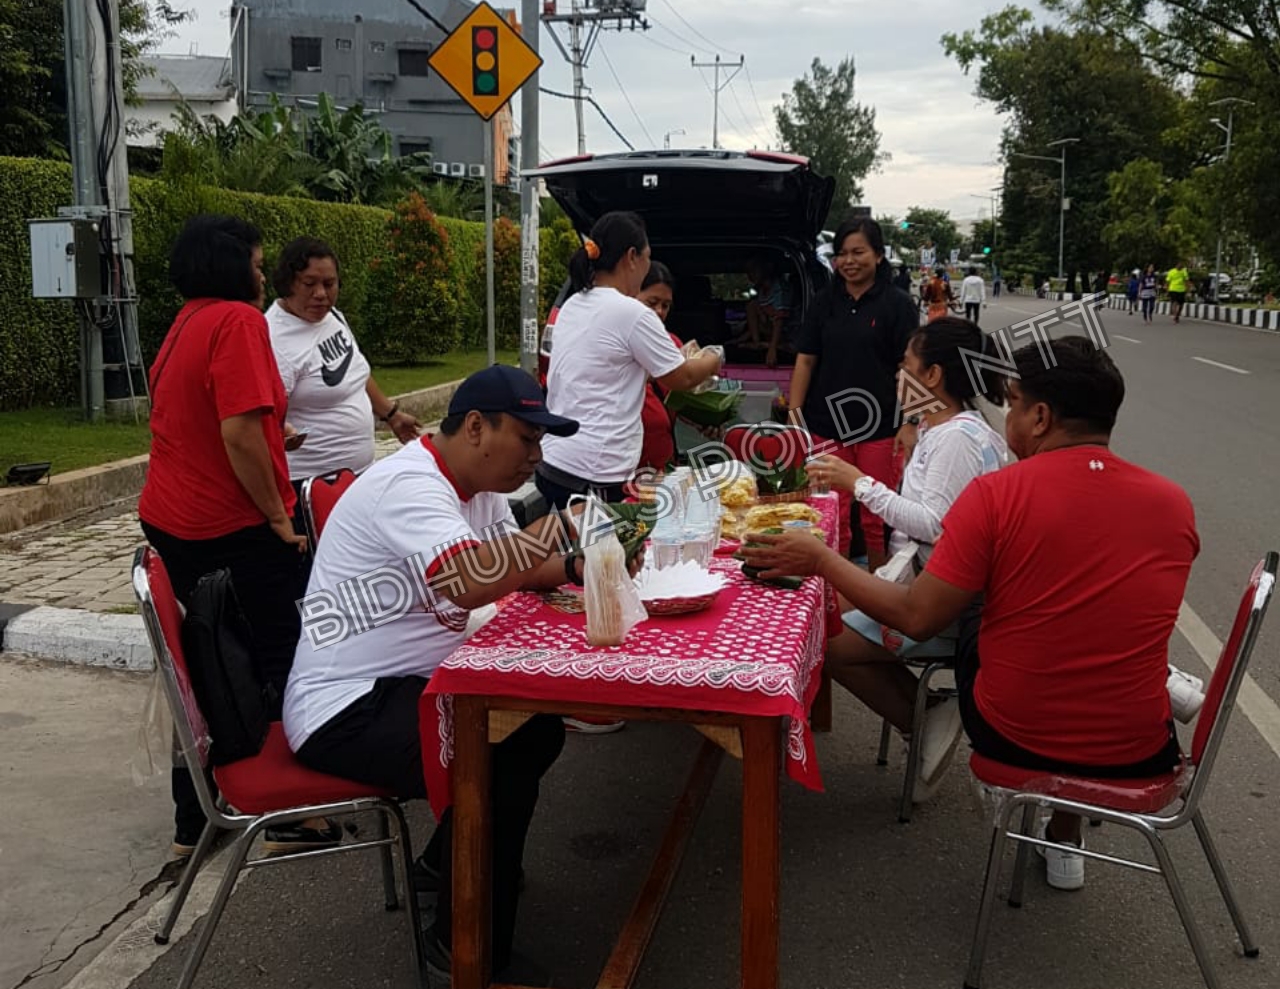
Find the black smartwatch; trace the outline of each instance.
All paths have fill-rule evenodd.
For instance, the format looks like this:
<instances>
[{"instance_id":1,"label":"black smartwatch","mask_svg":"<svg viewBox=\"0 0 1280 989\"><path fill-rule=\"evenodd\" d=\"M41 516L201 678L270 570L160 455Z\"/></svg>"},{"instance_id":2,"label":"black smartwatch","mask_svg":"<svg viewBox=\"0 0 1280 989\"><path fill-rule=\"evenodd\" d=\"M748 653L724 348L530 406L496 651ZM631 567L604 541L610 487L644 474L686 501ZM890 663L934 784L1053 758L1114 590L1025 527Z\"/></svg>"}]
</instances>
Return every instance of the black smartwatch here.
<instances>
[{"instance_id":1,"label":"black smartwatch","mask_svg":"<svg viewBox=\"0 0 1280 989\"><path fill-rule=\"evenodd\" d=\"M581 587L583 583L578 577L576 571L576 562L582 555L578 552L572 552L565 555L564 559L565 573L567 582Z\"/></svg>"}]
</instances>

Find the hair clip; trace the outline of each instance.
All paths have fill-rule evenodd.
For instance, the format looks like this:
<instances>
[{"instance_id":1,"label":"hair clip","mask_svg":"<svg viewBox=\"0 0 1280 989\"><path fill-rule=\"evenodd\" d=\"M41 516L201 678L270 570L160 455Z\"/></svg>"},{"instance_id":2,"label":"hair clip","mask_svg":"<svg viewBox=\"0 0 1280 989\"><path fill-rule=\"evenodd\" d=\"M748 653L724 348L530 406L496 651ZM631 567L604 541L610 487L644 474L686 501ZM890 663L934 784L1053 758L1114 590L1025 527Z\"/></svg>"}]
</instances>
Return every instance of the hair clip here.
<instances>
[{"instance_id":1,"label":"hair clip","mask_svg":"<svg viewBox=\"0 0 1280 989\"><path fill-rule=\"evenodd\" d=\"M584 239L583 246L586 253L589 259L594 261L600 257L600 247L589 237Z\"/></svg>"}]
</instances>

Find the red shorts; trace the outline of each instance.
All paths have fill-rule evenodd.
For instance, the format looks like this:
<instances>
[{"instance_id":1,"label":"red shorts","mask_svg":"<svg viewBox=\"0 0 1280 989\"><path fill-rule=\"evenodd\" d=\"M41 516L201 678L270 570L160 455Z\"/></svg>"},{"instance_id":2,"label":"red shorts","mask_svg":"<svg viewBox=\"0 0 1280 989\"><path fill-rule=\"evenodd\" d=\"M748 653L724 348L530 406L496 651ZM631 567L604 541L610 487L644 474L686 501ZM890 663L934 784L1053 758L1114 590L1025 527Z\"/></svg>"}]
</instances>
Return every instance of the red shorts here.
<instances>
[{"instance_id":1,"label":"red shorts","mask_svg":"<svg viewBox=\"0 0 1280 989\"><path fill-rule=\"evenodd\" d=\"M901 456L894 453L894 436L883 439L847 445L826 441L820 441L832 447L831 453L856 467L865 474L896 490L901 476ZM884 520L860 505L861 525L869 552L884 552L886 541ZM850 548L852 532L850 517L853 497L850 492L839 490L840 517L839 548L841 554L847 556Z\"/></svg>"}]
</instances>

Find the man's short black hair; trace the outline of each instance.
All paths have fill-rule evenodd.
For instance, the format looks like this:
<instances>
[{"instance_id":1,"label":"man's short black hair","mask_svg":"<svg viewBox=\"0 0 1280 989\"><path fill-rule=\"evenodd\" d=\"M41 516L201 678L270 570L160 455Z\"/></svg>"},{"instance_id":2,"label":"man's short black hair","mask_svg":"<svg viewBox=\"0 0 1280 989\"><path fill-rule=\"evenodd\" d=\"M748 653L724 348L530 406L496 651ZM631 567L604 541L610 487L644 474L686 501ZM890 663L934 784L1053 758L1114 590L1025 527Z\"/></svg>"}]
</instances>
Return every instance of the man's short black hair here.
<instances>
[{"instance_id":1,"label":"man's short black hair","mask_svg":"<svg viewBox=\"0 0 1280 989\"><path fill-rule=\"evenodd\" d=\"M1108 353L1083 336L1070 336L1047 341L1055 366L1047 366L1039 344L1030 344L1014 352L1013 357L1019 378L1018 385L1025 401L1046 403L1066 428L1074 432L1111 433L1126 392L1123 377Z\"/></svg>"},{"instance_id":2,"label":"man's short black hair","mask_svg":"<svg viewBox=\"0 0 1280 989\"><path fill-rule=\"evenodd\" d=\"M231 216L211 214L195 216L189 219L175 241L171 251L169 269L170 281L185 299L209 298L256 303L260 294L260 284L252 263L253 250L262 244L261 232L252 224Z\"/></svg>"},{"instance_id":3,"label":"man's short black hair","mask_svg":"<svg viewBox=\"0 0 1280 989\"><path fill-rule=\"evenodd\" d=\"M457 413L447 416L441 421L438 427L438 431L442 436L451 437L460 431L468 413ZM494 430L500 428L503 414L498 412L483 412L482 414Z\"/></svg>"}]
</instances>

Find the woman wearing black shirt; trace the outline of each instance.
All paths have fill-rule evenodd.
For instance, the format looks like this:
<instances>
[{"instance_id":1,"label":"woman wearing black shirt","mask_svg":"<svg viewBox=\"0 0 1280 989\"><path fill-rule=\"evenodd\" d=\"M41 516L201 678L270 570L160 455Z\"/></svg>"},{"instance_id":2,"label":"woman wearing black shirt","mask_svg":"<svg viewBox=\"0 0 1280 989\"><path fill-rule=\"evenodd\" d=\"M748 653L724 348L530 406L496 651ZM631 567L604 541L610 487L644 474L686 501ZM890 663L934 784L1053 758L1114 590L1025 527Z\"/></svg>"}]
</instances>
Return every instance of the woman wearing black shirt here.
<instances>
[{"instance_id":1,"label":"woman wearing black shirt","mask_svg":"<svg viewBox=\"0 0 1280 989\"><path fill-rule=\"evenodd\" d=\"M919 325L917 308L909 295L894 285L891 267L885 260L883 233L874 219L854 216L844 221L835 234L833 264L836 275L829 290L813 300L797 344L797 356L790 387L790 405L817 442L828 441L833 453L871 477L896 488L900 466L895 457L897 426L897 370L910 336ZM859 513L867 545L869 567L873 570L886 560L884 522L863 507ZM851 540L850 510L853 496L841 491L840 552L847 555ZM904 424L904 433L914 429Z\"/></svg>"}]
</instances>

